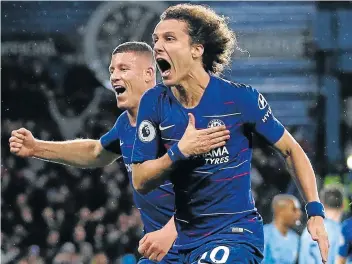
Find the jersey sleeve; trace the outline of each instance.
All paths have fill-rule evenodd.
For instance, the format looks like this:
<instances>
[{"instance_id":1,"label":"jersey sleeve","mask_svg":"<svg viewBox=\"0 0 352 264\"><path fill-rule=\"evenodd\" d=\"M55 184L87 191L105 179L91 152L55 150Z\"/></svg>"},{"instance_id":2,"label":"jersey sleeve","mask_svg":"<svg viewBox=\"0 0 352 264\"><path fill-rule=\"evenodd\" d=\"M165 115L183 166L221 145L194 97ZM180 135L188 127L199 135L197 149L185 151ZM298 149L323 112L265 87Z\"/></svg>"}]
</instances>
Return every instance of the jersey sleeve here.
<instances>
[{"instance_id":1,"label":"jersey sleeve","mask_svg":"<svg viewBox=\"0 0 352 264\"><path fill-rule=\"evenodd\" d=\"M141 163L147 160L152 160L158 158L159 150L159 144L160 140L159 136L158 125L160 124L158 107L159 97L158 91L154 88L149 90L142 96L138 112L137 121L137 128L133 150L132 159L132 163Z\"/></svg>"},{"instance_id":2,"label":"jersey sleeve","mask_svg":"<svg viewBox=\"0 0 352 264\"><path fill-rule=\"evenodd\" d=\"M284 132L285 128L275 117L270 106L266 100L264 96L255 89L249 86L245 86L242 91L240 102L242 110L242 115L244 123L248 123L252 125L255 132L264 137L269 143L274 144L281 138Z\"/></svg>"},{"instance_id":3,"label":"jersey sleeve","mask_svg":"<svg viewBox=\"0 0 352 264\"><path fill-rule=\"evenodd\" d=\"M105 134L100 138L100 142L104 149L113 153L117 154L121 154L120 144L119 135L119 127L118 122L119 124L119 118L115 123L112 129Z\"/></svg>"},{"instance_id":4,"label":"jersey sleeve","mask_svg":"<svg viewBox=\"0 0 352 264\"><path fill-rule=\"evenodd\" d=\"M348 227L348 224L347 224L342 227L340 241L339 248L338 252L340 256L347 258L349 254L352 250L352 241L349 241L348 236L348 228L351 228L351 226Z\"/></svg>"}]
</instances>

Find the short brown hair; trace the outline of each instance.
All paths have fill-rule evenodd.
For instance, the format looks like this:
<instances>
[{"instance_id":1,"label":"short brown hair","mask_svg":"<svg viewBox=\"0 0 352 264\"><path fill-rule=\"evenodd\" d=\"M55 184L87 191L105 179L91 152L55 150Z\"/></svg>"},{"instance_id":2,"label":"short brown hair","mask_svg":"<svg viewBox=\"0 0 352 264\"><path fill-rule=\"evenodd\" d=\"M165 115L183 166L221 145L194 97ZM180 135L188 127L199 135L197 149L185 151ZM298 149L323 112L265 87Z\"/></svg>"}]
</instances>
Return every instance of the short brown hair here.
<instances>
[{"instance_id":1,"label":"short brown hair","mask_svg":"<svg viewBox=\"0 0 352 264\"><path fill-rule=\"evenodd\" d=\"M197 43L204 46L203 65L206 71L216 74L221 73L226 66L230 63L232 54L237 43L235 34L228 26L226 18L217 14L210 8L202 5L186 4L177 4L179 5L172 6L165 10L160 17L161 20L165 20L174 19L183 21L188 24L188 33L191 39L192 43Z\"/></svg>"},{"instance_id":2,"label":"short brown hair","mask_svg":"<svg viewBox=\"0 0 352 264\"><path fill-rule=\"evenodd\" d=\"M343 186L336 184L331 184L331 185L324 187L320 192L320 198L322 203L327 207L336 209L343 208L343 204L344 196Z\"/></svg>"},{"instance_id":3,"label":"short brown hair","mask_svg":"<svg viewBox=\"0 0 352 264\"><path fill-rule=\"evenodd\" d=\"M155 63L153 50L150 45L144 42L134 41L130 41L132 42L125 42L117 46L114 50L112 54L113 55L117 54L118 53L125 53L132 52L145 54L149 56L150 56L154 68L156 67L156 63Z\"/></svg>"},{"instance_id":4,"label":"short brown hair","mask_svg":"<svg viewBox=\"0 0 352 264\"><path fill-rule=\"evenodd\" d=\"M141 42L134 41L130 42L125 42L117 46L114 50L112 54L113 55L119 53L132 52L149 53L152 55L153 55L153 51L151 47L151 46L144 42Z\"/></svg>"}]
</instances>

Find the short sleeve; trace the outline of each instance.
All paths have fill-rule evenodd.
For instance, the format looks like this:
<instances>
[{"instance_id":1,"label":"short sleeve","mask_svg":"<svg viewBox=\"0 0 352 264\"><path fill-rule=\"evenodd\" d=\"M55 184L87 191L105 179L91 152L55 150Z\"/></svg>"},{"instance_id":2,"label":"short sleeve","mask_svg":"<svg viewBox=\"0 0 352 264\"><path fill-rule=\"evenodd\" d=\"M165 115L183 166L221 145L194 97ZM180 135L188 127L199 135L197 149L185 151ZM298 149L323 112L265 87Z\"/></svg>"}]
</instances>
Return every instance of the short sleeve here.
<instances>
[{"instance_id":1,"label":"short sleeve","mask_svg":"<svg viewBox=\"0 0 352 264\"><path fill-rule=\"evenodd\" d=\"M100 142L105 150L112 152L112 153L121 154L120 144L119 135L119 127L118 122L119 124L119 118L115 123L112 129L105 134L100 138Z\"/></svg>"},{"instance_id":2,"label":"short sleeve","mask_svg":"<svg viewBox=\"0 0 352 264\"><path fill-rule=\"evenodd\" d=\"M269 143L274 144L281 138L285 130L284 126L276 119L274 115L270 106L266 100L264 96L255 89L249 86L245 86L242 91L240 100L242 109L242 117L244 122L247 123L252 124L254 129L257 133L265 138Z\"/></svg>"},{"instance_id":3,"label":"short sleeve","mask_svg":"<svg viewBox=\"0 0 352 264\"><path fill-rule=\"evenodd\" d=\"M133 150L132 159L132 163L139 163L143 162L147 160L152 160L158 158L159 148L159 141L160 143L159 133L157 129L158 125L160 124L158 110L159 96L160 92L154 88L149 90L142 96L138 112L137 121L137 128Z\"/></svg>"}]
</instances>

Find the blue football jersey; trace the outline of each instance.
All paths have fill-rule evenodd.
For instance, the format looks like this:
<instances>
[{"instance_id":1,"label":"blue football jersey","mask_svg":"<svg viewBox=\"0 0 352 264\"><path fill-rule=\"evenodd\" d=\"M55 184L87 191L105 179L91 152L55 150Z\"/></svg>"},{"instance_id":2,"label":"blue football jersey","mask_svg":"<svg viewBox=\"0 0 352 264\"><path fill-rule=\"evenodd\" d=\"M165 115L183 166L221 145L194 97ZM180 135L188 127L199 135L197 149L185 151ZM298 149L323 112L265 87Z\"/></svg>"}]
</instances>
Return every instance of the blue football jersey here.
<instances>
[{"instance_id":1,"label":"blue football jersey","mask_svg":"<svg viewBox=\"0 0 352 264\"><path fill-rule=\"evenodd\" d=\"M250 174L252 154L252 132L256 132L265 138L269 143L273 144L279 140L284 132L284 128L281 124L273 115L270 107L262 94L249 86L233 83L211 75L210 81L198 105L190 109L183 107L175 97L170 89L162 84L158 85L144 94L141 100L137 121L138 129L134 146L132 162L138 163L157 158L166 153L167 149L180 140L184 133L188 123L188 112L195 116L196 128L201 129L215 126L224 125L230 130L231 137L224 146L213 150L208 153L179 162L174 166L174 172L171 176L171 181L174 185L176 210L175 217L179 227L179 249L186 250L198 247L208 241L218 238L225 239L237 239L246 242L246 236L233 234L239 230L250 233L254 233L246 227L246 223L254 222L260 217L256 212L254 201L251 190ZM235 226L234 233L220 234L221 230L230 229ZM263 238L258 233L258 239L263 244ZM247 219L252 214L253 218ZM241 229L235 228L241 225Z\"/></svg>"},{"instance_id":2,"label":"blue football jersey","mask_svg":"<svg viewBox=\"0 0 352 264\"><path fill-rule=\"evenodd\" d=\"M352 263L352 217L347 219L342 223L342 229L341 231L342 235L340 240L339 255L343 257L347 258L347 263L350 264Z\"/></svg>"},{"instance_id":3,"label":"blue football jersey","mask_svg":"<svg viewBox=\"0 0 352 264\"><path fill-rule=\"evenodd\" d=\"M299 241L299 237L297 233L292 230L288 230L287 234L284 236L276 227L273 223L271 223L264 226L264 238L265 242L264 247L264 260L261 264L295 264L298 256ZM314 264L311 261L310 264Z\"/></svg>"},{"instance_id":4,"label":"blue football jersey","mask_svg":"<svg viewBox=\"0 0 352 264\"><path fill-rule=\"evenodd\" d=\"M123 112L120 116L111 130L101 137L100 141L103 147L107 150L114 153L121 154L128 173L129 179L133 189L133 195L135 206L139 209L144 226L144 232L147 233L158 230L166 224L174 214L175 204L173 186L171 182L165 182L156 189L145 195L140 194L133 188L132 181L132 173L131 164L133 144L134 143L136 128L131 125L128 118L127 112ZM170 252L176 252L173 248Z\"/></svg>"},{"instance_id":5,"label":"blue football jersey","mask_svg":"<svg viewBox=\"0 0 352 264\"><path fill-rule=\"evenodd\" d=\"M300 241L299 264L309 264L320 263L322 262L319 247L317 242L312 240L311 236L306 228L302 234ZM327 264L334 264L338 251L340 235L341 235L341 224L325 217L324 222L328 234L329 242L330 246L329 251Z\"/></svg>"}]
</instances>

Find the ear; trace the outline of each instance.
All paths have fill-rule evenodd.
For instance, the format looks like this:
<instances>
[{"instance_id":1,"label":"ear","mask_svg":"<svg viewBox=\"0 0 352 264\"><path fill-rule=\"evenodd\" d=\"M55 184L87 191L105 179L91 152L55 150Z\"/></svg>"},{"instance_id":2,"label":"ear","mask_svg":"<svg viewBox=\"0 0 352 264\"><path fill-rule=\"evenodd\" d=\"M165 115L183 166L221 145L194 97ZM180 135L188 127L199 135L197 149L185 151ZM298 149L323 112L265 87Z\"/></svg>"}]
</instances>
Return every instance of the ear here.
<instances>
[{"instance_id":1,"label":"ear","mask_svg":"<svg viewBox=\"0 0 352 264\"><path fill-rule=\"evenodd\" d=\"M145 70L144 75L145 73L145 82L147 82L147 83L151 81L156 77L154 77L155 75L155 69L153 67L149 67Z\"/></svg>"},{"instance_id":2,"label":"ear","mask_svg":"<svg viewBox=\"0 0 352 264\"><path fill-rule=\"evenodd\" d=\"M193 44L191 50L193 60L194 59L196 59L202 57L202 56L204 52L204 46L200 44Z\"/></svg>"}]
</instances>

